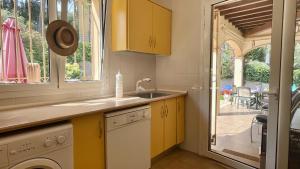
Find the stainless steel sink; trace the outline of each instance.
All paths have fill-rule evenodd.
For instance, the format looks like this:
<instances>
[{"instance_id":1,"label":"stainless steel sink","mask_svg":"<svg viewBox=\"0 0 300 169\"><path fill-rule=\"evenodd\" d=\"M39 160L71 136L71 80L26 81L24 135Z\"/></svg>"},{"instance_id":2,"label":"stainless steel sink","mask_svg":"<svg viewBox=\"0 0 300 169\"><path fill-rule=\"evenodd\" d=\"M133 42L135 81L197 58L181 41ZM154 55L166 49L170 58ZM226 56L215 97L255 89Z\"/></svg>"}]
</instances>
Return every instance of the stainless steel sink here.
<instances>
[{"instance_id":1,"label":"stainless steel sink","mask_svg":"<svg viewBox=\"0 0 300 169\"><path fill-rule=\"evenodd\" d=\"M157 98L170 95L171 94L160 92L144 92L140 93L137 93L130 96L133 96L143 98L150 99Z\"/></svg>"}]
</instances>

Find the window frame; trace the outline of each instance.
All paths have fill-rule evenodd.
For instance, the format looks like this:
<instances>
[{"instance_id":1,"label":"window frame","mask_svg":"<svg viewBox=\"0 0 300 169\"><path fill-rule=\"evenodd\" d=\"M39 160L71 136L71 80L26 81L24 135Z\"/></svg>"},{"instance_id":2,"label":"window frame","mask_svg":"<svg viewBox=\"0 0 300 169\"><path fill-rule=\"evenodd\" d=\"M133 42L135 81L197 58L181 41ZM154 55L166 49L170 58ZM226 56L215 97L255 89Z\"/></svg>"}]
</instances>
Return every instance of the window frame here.
<instances>
[{"instance_id":1,"label":"window frame","mask_svg":"<svg viewBox=\"0 0 300 169\"><path fill-rule=\"evenodd\" d=\"M99 80L84 81L80 81L72 82L65 81L65 69L66 57L60 56L56 54L51 50L49 48L49 73L50 77L49 78L49 82L45 83L27 84L0 84L0 92L1 94L0 99L13 98L25 97L30 96L37 96L53 92L54 91L69 91L73 89L87 88L92 88L96 90L101 90L100 86L102 83L103 58L101 58L105 56L101 56L101 40L100 42L102 28L101 25L101 0L91 0L93 5L98 5L97 17L98 16L97 20L99 21L99 47L98 51L99 55ZM57 0L48 0L48 4L49 8L48 10L49 18L49 23L57 19Z\"/></svg>"},{"instance_id":2,"label":"window frame","mask_svg":"<svg viewBox=\"0 0 300 169\"><path fill-rule=\"evenodd\" d=\"M97 21L99 21L96 26L99 28L99 35L97 40L99 44L97 50L99 54L99 65L100 63L99 70L99 79L97 80L91 80L83 81L85 80L73 81L66 81L65 78L65 71L66 57L59 57L58 60L58 85L60 89L69 89L88 88L86 87L93 88L99 88L102 83L102 74L103 60L101 57L101 45L102 45L100 40L102 35L101 34L102 29L101 26L101 3L100 5L101 0L91 0L92 4L92 10L93 14L98 16ZM97 7L97 9L94 8Z\"/></svg>"}]
</instances>

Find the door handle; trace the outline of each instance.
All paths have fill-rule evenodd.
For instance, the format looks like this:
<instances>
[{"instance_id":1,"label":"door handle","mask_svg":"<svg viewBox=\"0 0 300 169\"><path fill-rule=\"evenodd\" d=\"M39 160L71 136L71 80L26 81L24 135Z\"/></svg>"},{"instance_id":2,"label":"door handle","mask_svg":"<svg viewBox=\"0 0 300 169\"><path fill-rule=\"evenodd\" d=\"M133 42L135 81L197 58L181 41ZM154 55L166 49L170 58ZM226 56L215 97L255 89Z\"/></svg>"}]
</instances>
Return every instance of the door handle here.
<instances>
[{"instance_id":1,"label":"door handle","mask_svg":"<svg viewBox=\"0 0 300 169\"><path fill-rule=\"evenodd\" d=\"M272 96L278 98L279 94L279 91L277 90L273 91L267 92L262 92L262 94L267 94L265 95Z\"/></svg>"}]
</instances>

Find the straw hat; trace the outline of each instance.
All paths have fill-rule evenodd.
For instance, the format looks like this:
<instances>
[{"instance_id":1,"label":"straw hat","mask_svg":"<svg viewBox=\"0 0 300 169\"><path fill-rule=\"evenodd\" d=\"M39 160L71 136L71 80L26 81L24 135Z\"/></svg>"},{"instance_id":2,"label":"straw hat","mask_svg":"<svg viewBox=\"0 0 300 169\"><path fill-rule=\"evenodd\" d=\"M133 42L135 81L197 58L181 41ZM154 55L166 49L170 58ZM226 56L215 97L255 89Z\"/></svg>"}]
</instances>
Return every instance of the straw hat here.
<instances>
[{"instance_id":1,"label":"straw hat","mask_svg":"<svg viewBox=\"0 0 300 169\"><path fill-rule=\"evenodd\" d=\"M59 55L63 56L67 56L71 55L77 50L78 46L78 36L76 31L72 25L65 21L61 20L56 20L49 24L48 29L47 27L46 38L50 49Z\"/></svg>"}]
</instances>

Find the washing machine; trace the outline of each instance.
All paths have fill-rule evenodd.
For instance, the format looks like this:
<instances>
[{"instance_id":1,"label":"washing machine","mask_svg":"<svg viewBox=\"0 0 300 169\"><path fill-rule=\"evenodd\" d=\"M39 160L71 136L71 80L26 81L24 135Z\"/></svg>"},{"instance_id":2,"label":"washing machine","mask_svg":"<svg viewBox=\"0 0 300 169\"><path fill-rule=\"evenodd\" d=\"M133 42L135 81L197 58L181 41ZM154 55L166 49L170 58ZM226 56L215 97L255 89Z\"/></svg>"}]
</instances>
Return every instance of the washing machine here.
<instances>
[{"instance_id":1,"label":"washing machine","mask_svg":"<svg viewBox=\"0 0 300 169\"><path fill-rule=\"evenodd\" d=\"M71 124L67 123L68 124L61 124L40 129L35 129L28 131L24 131L10 135L2 137L0 135L0 169L73 169L73 132Z\"/></svg>"}]
</instances>

